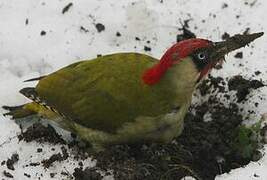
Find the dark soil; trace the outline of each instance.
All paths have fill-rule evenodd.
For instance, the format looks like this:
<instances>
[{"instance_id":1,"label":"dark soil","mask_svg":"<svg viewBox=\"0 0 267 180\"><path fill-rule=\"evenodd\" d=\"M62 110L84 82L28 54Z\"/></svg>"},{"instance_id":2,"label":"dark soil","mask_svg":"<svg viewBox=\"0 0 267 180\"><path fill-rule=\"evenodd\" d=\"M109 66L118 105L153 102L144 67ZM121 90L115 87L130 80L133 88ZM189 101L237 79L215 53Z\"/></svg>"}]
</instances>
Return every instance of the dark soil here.
<instances>
[{"instance_id":1,"label":"dark soil","mask_svg":"<svg viewBox=\"0 0 267 180\"><path fill-rule=\"evenodd\" d=\"M43 151L42 148L37 148L37 152L39 153Z\"/></svg>"},{"instance_id":2,"label":"dark soil","mask_svg":"<svg viewBox=\"0 0 267 180\"><path fill-rule=\"evenodd\" d=\"M35 166L40 166L40 163L38 162L32 162L28 165L30 166L37 167Z\"/></svg>"},{"instance_id":3,"label":"dark soil","mask_svg":"<svg viewBox=\"0 0 267 180\"><path fill-rule=\"evenodd\" d=\"M69 11L69 10L73 5L73 3L70 3L66 5L62 10L62 14L64 14Z\"/></svg>"},{"instance_id":4,"label":"dark soil","mask_svg":"<svg viewBox=\"0 0 267 180\"><path fill-rule=\"evenodd\" d=\"M19 155L15 153L15 154L12 155L11 158L10 158L6 161L6 165L8 169L13 170L15 170L14 165L17 161L18 163L19 157Z\"/></svg>"},{"instance_id":5,"label":"dark soil","mask_svg":"<svg viewBox=\"0 0 267 180\"><path fill-rule=\"evenodd\" d=\"M46 31L42 30L40 33L41 36L45 36L46 35Z\"/></svg>"},{"instance_id":6,"label":"dark soil","mask_svg":"<svg viewBox=\"0 0 267 180\"><path fill-rule=\"evenodd\" d=\"M226 32L222 35L221 39L222 37L222 40L226 40L231 37L230 36L227 32Z\"/></svg>"},{"instance_id":7,"label":"dark soil","mask_svg":"<svg viewBox=\"0 0 267 180\"><path fill-rule=\"evenodd\" d=\"M183 40L192 38L196 38L196 36L193 32L189 30L189 26L188 24L190 20L185 20L182 25L182 28L178 29L182 31L182 33L177 35L176 37L176 41L179 42Z\"/></svg>"},{"instance_id":8,"label":"dark soil","mask_svg":"<svg viewBox=\"0 0 267 180\"><path fill-rule=\"evenodd\" d=\"M31 178L31 175L26 173L24 173L24 176L30 178Z\"/></svg>"},{"instance_id":9,"label":"dark soil","mask_svg":"<svg viewBox=\"0 0 267 180\"><path fill-rule=\"evenodd\" d=\"M63 146L60 148L62 149L62 153L53 154L49 159L46 159L42 161L42 164L45 168L49 168L53 163L57 161L60 162L66 160L69 156L69 155L66 148Z\"/></svg>"},{"instance_id":10,"label":"dark soil","mask_svg":"<svg viewBox=\"0 0 267 180\"><path fill-rule=\"evenodd\" d=\"M144 45L144 50L147 51L151 51L151 47L145 46Z\"/></svg>"},{"instance_id":11,"label":"dark soil","mask_svg":"<svg viewBox=\"0 0 267 180\"><path fill-rule=\"evenodd\" d=\"M80 31L83 32L88 33L89 31L89 30L82 26L80 26Z\"/></svg>"},{"instance_id":12,"label":"dark soil","mask_svg":"<svg viewBox=\"0 0 267 180\"><path fill-rule=\"evenodd\" d=\"M246 28L246 30L242 33L245 35L249 34L250 32L250 28Z\"/></svg>"},{"instance_id":13,"label":"dark soil","mask_svg":"<svg viewBox=\"0 0 267 180\"><path fill-rule=\"evenodd\" d=\"M105 26L103 24L99 23L98 22L95 26L96 28L99 33L105 30Z\"/></svg>"},{"instance_id":14,"label":"dark soil","mask_svg":"<svg viewBox=\"0 0 267 180\"><path fill-rule=\"evenodd\" d=\"M8 178L13 178L13 175L10 173L4 170L3 173L4 176Z\"/></svg>"},{"instance_id":15,"label":"dark soil","mask_svg":"<svg viewBox=\"0 0 267 180\"><path fill-rule=\"evenodd\" d=\"M261 72L260 71L256 71L253 73L257 76L261 74Z\"/></svg>"},{"instance_id":16,"label":"dark soil","mask_svg":"<svg viewBox=\"0 0 267 180\"><path fill-rule=\"evenodd\" d=\"M255 80L248 80L239 75L233 77L229 80L228 85L229 90L235 90L236 92L237 102L241 102L245 100L246 100L247 96L250 92L253 89L257 89L261 87L265 86L261 81Z\"/></svg>"},{"instance_id":17,"label":"dark soil","mask_svg":"<svg viewBox=\"0 0 267 180\"><path fill-rule=\"evenodd\" d=\"M81 169L83 168L75 168L74 171L73 175L76 180L102 180L103 176L101 176L101 174L97 172L97 169L95 168L87 168L84 170Z\"/></svg>"},{"instance_id":18,"label":"dark soil","mask_svg":"<svg viewBox=\"0 0 267 180\"><path fill-rule=\"evenodd\" d=\"M116 36L119 37L121 36L121 33L120 32L116 32Z\"/></svg>"},{"instance_id":19,"label":"dark soil","mask_svg":"<svg viewBox=\"0 0 267 180\"><path fill-rule=\"evenodd\" d=\"M223 9L227 8L228 6L228 4L227 3L223 3L222 8Z\"/></svg>"},{"instance_id":20,"label":"dark soil","mask_svg":"<svg viewBox=\"0 0 267 180\"><path fill-rule=\"evenodd\" d=\"M223 78L219 77L215 77L209 76L208 79L203 80L203 81L199 86L198 90L199 90L201 96L204 96L216 91L220 92L221 93L225 93L226 91L225 84L226 84Z\"/></svg>"},{"instance_id":21,"label":"dark soil","mask_svg":"<svg viewBox=\"0 0 267 180\"><path fill-rule=\"evenodd\" d=\"M234 57L240 59L244 58L243 57L243 53L241 52L237 52Z\"/></svg>"},{"instance_id":22,"label":"dark soil","mask_svg":"<svg viewBox=\"0 0 267 180\"><path fill-rule=\"evenodd\" d=\"M52 144L65 144L67 143L63 140L61 136L57 134L54 128L50 125L47 126L47 127L39 123L35 123L37 124L34 124L30 127L24 132L18 136L19 140L23 140L27 142L36 141L40 143L43 143L48 142Z\"/></svg>"}]
</instances>

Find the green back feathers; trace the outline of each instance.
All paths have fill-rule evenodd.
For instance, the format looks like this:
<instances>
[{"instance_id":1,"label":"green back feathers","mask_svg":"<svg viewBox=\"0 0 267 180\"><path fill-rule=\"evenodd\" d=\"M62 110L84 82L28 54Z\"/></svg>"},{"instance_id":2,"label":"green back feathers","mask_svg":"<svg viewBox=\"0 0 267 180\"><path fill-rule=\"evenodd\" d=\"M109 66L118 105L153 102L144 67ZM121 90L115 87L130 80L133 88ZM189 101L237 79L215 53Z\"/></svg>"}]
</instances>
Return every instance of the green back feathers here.
<instances>
[{"instance_id":1,"label":"green back feathers","mask_svg":"<svg viewBox=\"0 0 267 180\"><path fill-rule=\"evenodd\" d=\"M171 80L162 80L162 82L152 86L145 85L142 81L142 75L145 70L153 66L158 61L150 56L134 53L121 53L101 57L88 61L82 61L68 66L47 76L39 81L36 90L38 94L46 103L74 121L84 126L91 128L110 132L114 132L126 122L134 121L135 118L142 116L156 116L170 112L177 101L176 83L172 82L172 74L165 76Z\"/></svg>"}]
</instances>

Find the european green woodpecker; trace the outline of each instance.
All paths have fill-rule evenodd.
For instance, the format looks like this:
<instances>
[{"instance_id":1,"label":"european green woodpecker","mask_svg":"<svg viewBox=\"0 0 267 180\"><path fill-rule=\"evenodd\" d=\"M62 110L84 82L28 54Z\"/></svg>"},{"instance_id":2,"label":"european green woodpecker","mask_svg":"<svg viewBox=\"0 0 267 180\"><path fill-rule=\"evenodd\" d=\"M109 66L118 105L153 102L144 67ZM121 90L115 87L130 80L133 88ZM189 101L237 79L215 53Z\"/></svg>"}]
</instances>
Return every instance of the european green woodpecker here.
<instances>
[{"instance_id":1,"label":"european green woodpecker","mask_svg":"<svg viewBox=\"0 0 267 180\"><path fill-rule=\"evenodd\" d=\"M91 143L95 149L116 144L128 143L153 142L166 143L171 141L175 137L179 136L183 129L184 116L187 112L191 102L192 95L199 81L209 73L215 65L223 60L225 55L232 51L248 45L249 43L263 35L263 33L256 33L248 35L235 35L222 42L214 42L204 39L195 38L182 41L175 44L170 48L166 52L159 61L151 56L135 53L118 53L97 58L92 60L77 62L48 75L30 80L40 80L35 88L24 88L19 92L34 102L29 103L15 108L6 106L4 108L11 111L4 115L10 115L17 119L35 114L52 120L56 122L63 128L76 134L83 140Z\"/></svg>"}]
</instances>

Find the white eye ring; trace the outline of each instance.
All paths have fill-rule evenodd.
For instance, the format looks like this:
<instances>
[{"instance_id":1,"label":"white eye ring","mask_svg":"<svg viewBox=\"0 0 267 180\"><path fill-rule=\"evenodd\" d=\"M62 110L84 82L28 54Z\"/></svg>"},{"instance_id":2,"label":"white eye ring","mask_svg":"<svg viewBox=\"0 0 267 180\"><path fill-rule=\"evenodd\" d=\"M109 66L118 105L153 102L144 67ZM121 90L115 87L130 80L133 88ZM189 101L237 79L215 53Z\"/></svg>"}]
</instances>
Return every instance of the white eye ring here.
<instances>
[{"instance_id":1,"label":"white eye ring","mask_svg":"<svg viewBox=\"0 0 267 180\"><path fill-rule=\"evenodd\" d=\"M202 60L206 58L205 54L201 52L202 53L198 53L197 58L198 56L198 59Z\"/></svg>"}]
</instances>

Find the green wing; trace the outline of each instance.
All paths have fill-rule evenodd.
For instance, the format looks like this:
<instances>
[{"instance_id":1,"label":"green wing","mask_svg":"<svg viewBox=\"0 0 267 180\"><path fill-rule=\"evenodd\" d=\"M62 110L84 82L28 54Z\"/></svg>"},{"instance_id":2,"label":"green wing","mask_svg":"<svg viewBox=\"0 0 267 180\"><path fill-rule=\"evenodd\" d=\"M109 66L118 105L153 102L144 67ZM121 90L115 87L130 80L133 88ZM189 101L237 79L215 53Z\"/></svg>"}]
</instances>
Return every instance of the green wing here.
<instances>
[{"instance_id":1,"label":"green wing","mask_svg":"<svg viewBox=\"0 0 267 180\"><path fill-rule=\"evenodd\" d=\"M169 111L168 100L164 97L158 95L163 93L156 88L151 88L150 86L144 85L141 78L144 71L155 64L157 60L149 56L135 53L121 53L100 57L93 60L75 63L53 73L40 80L36 88L38 95L43 100L61 113L78 123L84 126L91 128L110 132L114 132L117 128L121 127L123 123L132 121L139 116L154 116Z\"/></svg>"}]
</instances>

